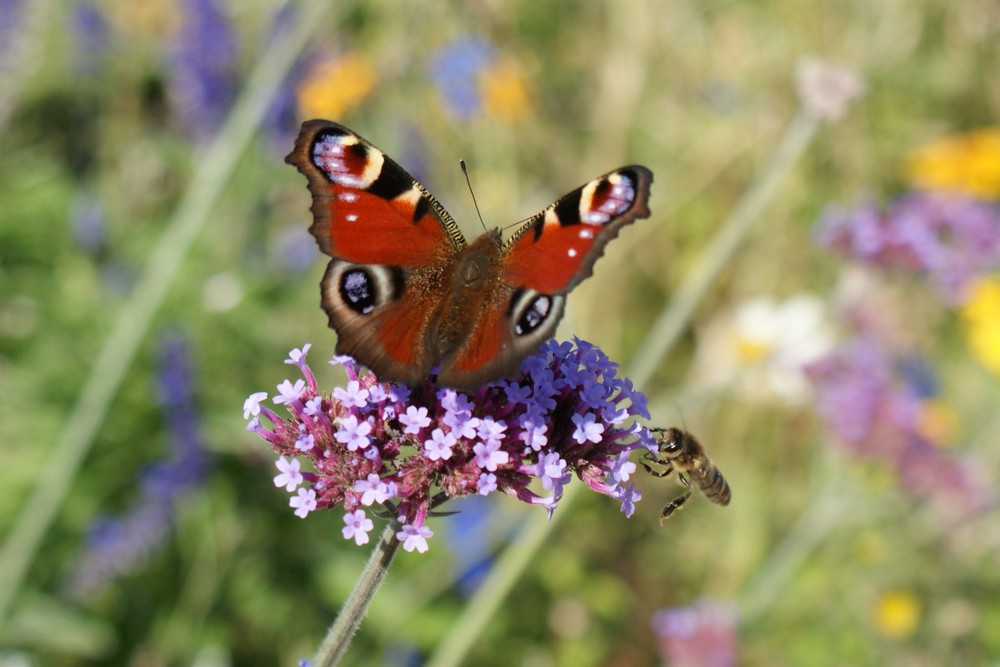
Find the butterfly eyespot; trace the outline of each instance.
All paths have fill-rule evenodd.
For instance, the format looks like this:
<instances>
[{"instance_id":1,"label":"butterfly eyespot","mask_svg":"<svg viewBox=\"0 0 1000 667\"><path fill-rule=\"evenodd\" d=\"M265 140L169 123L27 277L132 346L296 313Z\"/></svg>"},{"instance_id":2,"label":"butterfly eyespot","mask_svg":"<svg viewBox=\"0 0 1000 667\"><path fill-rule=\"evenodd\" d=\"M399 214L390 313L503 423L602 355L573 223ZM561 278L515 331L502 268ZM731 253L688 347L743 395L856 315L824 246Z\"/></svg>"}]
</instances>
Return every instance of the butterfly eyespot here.
<instances>
[{"instance_id":1,"label":"butterfly eyespot","mask_svg":"<svg viewBox=\"0 0 1000 667\"><path fill-rule=\"evenodd\" d=\"M513 313L515 333L522 336L529 335L540 327L548 320L553 310L553 297L528 290L515 295Z\"/></svg>"},{"instance_id":2,"label":"butterfly eyespot","mask_svg":"<svg viewBox=\"0 0 1000 667\"><path fill-rule=\"evenodd\" d=\"M330 263L323 281L323 289L324 303L330 303L349 310L359 315L368 315L378 307L400 297L403 289L403 279L394 267L371 265L356 265L335 260Z\"/></svg>"},{"instance_id":3,"label":"butterfly eyespot","mask_svg":"<svg viewBox=\"0 0 1000 667\"><path fill-rule=\"evenodd\" d=\"M366 314L372 311L376 306L373 282L368 274L362 269L356 269L344 273L341 278L340 287L341 295L351 308L359 313Z\"/></svg>"},{"instance_id":4,"label":"butterfly eyespot","mask_svg":"<svg viewBox=\"0 0 1000 667\"><path fill-rule=\"evenodd\" d=\"M360 142L356 136L330 130L317 133L312 146L312 160L315 165L331 182L347 187L364 189L373 185L381 175L385 158L381 152Z\"/></svg>"},{"instance_id":5,"label":"butterfly eyespot","mask_svg":"<svg viewBox=\"0 0 1000 667\"><path fill-rule=\"evenodd\" d=\"M584 223L594 225L603 225L626 212L633 204L636 198L636 191L635 184L631 177L622 171L592 182L586 186L581 194L579 214L580 220Z\"/></svg>"}]
</instances>

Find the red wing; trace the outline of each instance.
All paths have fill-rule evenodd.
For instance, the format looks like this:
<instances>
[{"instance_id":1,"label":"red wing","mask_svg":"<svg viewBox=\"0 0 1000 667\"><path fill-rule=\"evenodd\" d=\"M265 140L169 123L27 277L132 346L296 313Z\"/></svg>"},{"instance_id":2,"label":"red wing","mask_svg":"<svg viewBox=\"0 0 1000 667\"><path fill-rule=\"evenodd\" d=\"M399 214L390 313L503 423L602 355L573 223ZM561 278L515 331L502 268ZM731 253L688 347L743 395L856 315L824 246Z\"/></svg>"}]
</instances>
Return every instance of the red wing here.
<instances>
[{"instance_id":1,"label":"red wing","mask_svg":"<svg viewBox=\"0 0 1000 667\"><path fill-rule=\"evenodd\" d=\"M568 194L527 222L507 243L503 260L505 279L514 285L529 288L544 294L562 294L590 275L593 263L602 255L604 246L615 237L622 226L650 215L647 205L652 173L642 166L630 166L619 169L592 181Z\"/></svg>"},{"instance_id":2,"label":"red wing","mask_svg":"<svg viewBox=\"0 0 1000 667\"><path fill-rule=\"evenodd\" d=\"M293 151L284 159L307 177L313 200L314 223L310 229L322 251L331 256L358 264L392 265L408 268L439 264L452 256L466 244L455 222L433 197L401 167L378 149L348 129L329 121L313 120L303 123Z\"/></svg>"},{"instance_id":3,"label":"red wing","mask_svg":"<svg viewBox=\"0 0 1000 667\"><path fill-rule=\"evenodd\" d=\"M541 343L553 336L564 309L565 297L543 295L529 289L516 289L509 285L500 285L489 300L478 310L472 331L454 355L444 363L439 373L438 383L444 386L473 390L490 381L516 373L522 361L536 350Z\"/></svg>"},{"instance_id":4,"label":"red wing","mask_svg":"<svg viewBox=\"0 0 1000 667\"><path fill-rule=\"evenodd\" d=\"M321 285L321 303L329 318L329 325L338 332L337 353L351 356L372 370L384 381L396 381L413 384L426 380L435 362L432 352L427 349L425 343L429 323L441 310L441 293L435 290L413 291L404 297L406 276L395 266L354 264L334 258L329 264ZM418 279L426 281L417 269Z\"/></svg>"}]
</instances>

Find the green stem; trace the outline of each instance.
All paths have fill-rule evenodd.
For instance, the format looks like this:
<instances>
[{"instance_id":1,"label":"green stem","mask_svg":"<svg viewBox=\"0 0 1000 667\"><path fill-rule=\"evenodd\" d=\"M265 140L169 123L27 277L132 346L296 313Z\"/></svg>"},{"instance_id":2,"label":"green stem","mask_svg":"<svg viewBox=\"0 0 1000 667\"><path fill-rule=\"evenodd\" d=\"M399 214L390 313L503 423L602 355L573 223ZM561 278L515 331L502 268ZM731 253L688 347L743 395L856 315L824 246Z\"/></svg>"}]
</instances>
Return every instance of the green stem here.
<instances>
[{"instance_id":1,"label":"green stem","mask_svg":"<svg viewBox=\"0 0 1000 667\"><path fill-rule=\"evenodd\" d=\"M275 91L314 32L329 25L323 18L332 3L303 3L297 22L262 54L241 95L223 126L197 162L189 185L176 211L156 245L141 280L122 309L93 366L56 444L52 449L33 490L0 553L0 621L4 619L34 557L85 458L136 353L183 262L240 157L256 134Z\"/></svg>"},{"instance_id":2,"label":"green stem","mask_svg":"<svg viewBox=\"0 0 1000 667\"><path fill-rule=\"evenodd\" d=\"M337 665L346 652L378 588L385 576L400 543L395 534L401 526L394 520L384 530L352 592L344 604L314 657L311 667L331 667Z\"/></svg>"}]
</instances>

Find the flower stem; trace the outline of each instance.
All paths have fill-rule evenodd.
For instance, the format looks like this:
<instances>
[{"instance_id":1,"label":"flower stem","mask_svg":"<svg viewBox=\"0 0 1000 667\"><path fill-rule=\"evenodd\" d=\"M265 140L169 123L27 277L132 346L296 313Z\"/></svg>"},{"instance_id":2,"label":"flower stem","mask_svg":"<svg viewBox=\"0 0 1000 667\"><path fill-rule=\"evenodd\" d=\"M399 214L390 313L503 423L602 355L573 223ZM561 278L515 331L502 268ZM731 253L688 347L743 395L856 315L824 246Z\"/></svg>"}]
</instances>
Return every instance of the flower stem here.
<instances>
[{"instance_id":1,"label":"flower stem","mask_svg":"<svg viewBox=\"0 0 1000 667\"><path fill-rule=\"evenodd\" d=\"M384 530L354 588L327 633L312 662L312 667L331 667L337 664L344 655L390 565L400 543L395 534L401 528L396 521L392 521Z\"/></svg>"}]
</instances>

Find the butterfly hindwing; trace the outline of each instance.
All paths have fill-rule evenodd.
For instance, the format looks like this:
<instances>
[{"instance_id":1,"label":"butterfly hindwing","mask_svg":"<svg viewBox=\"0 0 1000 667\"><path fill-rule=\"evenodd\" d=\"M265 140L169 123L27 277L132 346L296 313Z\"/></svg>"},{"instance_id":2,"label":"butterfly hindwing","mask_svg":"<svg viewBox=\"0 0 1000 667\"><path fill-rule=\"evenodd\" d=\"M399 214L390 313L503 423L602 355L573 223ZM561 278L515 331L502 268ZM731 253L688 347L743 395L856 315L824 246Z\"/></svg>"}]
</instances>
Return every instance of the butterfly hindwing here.
<instances>
[{"instance_id":1,"label":"butterfly hindwing","mask_svg":"<svg viewBox=\"0 0 1000 667\"><path fill-rule=\"evenodd\" d=\"M499 283L497 290L476 321L471 332L462 346L441 369L438 380L447 386L476 387L493 379L510 376L515 373L524 359L535 351L540 344L552 337L563 312L565 297L560 295L541 295L531 290L517 289Z\"/></svg>"},{"instance_id":2,"label":"butterfly hindwing","mask_svg":"<svg viewBox=\"0 0 1000 667\"><path fill-rule=\"evenodd\" d=\"M508 242L504 257L505 279L514 285L532 289L544 294L563 294L591 274L593 264L603 253L603 248L624 225L649 216L648 201L652 175L644 166L629 166L611 172L590 182L566 195L528 221Z\"/></svg>"}]
</instances>

